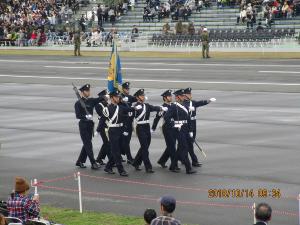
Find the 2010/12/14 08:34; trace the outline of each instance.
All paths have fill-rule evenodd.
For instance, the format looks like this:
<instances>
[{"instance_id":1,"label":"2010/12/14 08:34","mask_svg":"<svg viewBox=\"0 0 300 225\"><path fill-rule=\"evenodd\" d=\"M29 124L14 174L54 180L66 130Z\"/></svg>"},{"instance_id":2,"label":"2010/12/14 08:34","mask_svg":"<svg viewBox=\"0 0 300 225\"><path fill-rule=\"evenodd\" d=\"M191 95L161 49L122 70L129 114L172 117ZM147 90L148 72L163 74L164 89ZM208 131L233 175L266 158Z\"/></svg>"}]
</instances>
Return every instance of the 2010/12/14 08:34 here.
<instances>
[{"instance_id":1,"label":"2010/12/14 08:34","mask_svg":"<svg viewBox=\"0 0 300 225\"><path fill-rule=\"evenodd\" d=\"M271 189L265 188L251 189L253 188L247 189L241 189L237 188L229 189L223 188L225 189L209 189L208 192L208 198L257 198L268 198L268 197L272 198L277 199L281 198L281 191L279 188L275 188Z\"/></svg>"}]
</instances>

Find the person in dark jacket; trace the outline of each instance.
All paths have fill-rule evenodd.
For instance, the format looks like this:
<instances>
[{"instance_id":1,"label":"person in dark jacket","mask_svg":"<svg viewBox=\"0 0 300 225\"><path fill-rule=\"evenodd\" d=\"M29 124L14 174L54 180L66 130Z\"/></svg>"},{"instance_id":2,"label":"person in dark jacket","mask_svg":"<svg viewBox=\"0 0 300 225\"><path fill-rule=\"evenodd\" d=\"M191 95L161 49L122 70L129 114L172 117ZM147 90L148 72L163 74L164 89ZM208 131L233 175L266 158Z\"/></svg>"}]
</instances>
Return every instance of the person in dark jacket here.
<instances>
[{"instance_id":1,"label":"person in dark jacket","mask_svg":"<svg viewBox=\"0 0 300 225\"><path fill-rule=\"evenodd\" d=\"M106 106L108 105L107 100L108 102L108 98L107 96L108 94L106 89L97 94L99 95L98 96L103 98L103 101L99 102L95 107L95 109L98 115L98 121L99 119L98 125L96 130L97 132L100 136L102 140L102 145L97 158L96 161L101 165L105 165L105 163L103 161L108 155L110 151L110 149L109 151L110 145L106 131L108 127L107 128L106 120L107 118L103 115L103 111Z\"/></svg>"},{"instance_id":2,"label":"person in dark jacket","mask_svg":"<svg viewBox=\"0 0 300 225\"><path fill-rule=\"evenodd\" d=\"M192 89L190 88L186 88L184 91L185 97L186 99L184 103L187 108L188 108L191 124L191 126L193 134L193 138L189 140L188 144L189 146L189 154L192 160L192 166L196 167L200 167L202 165L199 161L194 151L194 141L196 137L196 127L197 127L196 123L197 119L196 116L197 108L203 106L204 106L215 100L215 98L211 98L210 100L202 100L198 101L192 100Z\"/></svg>"},{"instance_id":3,"label":"person in dark jacket","mask_svg":"<svg viewBox=\"0 0 300 225\"><path fill-rule=\"evenodd\" d=\"M190 124L190 118L188 110L184 104L185 98L184 91L185 90L181 89L174 92L175 97L177 101L172 105L164 116L165 122L167 126L175 128L175 136L178 143L178 150L176 153L176 159L173 163L172 161L170 166L173 170L176 166L177 160L181 160L181 161L185 166L187 174L192 174L197 172L192 168L190 161L188 157L188 148L189 148L188 144L189 140L193 137L193 133Z\"/></svg>"},{"instance_id":4,"label":"person in dark jacket","mask_svg":"<svg viewBox=\"0 0 300 225\"><path fill-rule=\"evenodd\" d=\"M109 93L110 97L111 104L110 104L104 109L103 114L108 120L108 136L110 143L110 148L112 157L110 157L108 162L104 170L106 172L110 174L114 174L112 168L115 164L120 175L121 176L128 176L128 174L125 170L122 164L121 149L121 138L123 134L123 128L125 119L128 112L133 111L133 109L120 103L121 98L119 90L114 91Z\"/></svg>"},{"instance_id":5,"label":"person in dark jacket","mask_svg":"<svg viewBox=\"0 0 300 225\"><path fill-rule=\"evenodd\" d=\"M166 163L169 158L171 158L172 165L176 165L173 161L175 160L176 147L174 146L176 145L175 132L174 128L167 125L163 119L162 131L165 139L166 144L166 148L158 161L158 164L163 168L167 168ZM161 105L164 107L170 108L172 104L172 90L168 90L161 94L163 98L164 103ZM153 122L152 129L153 133L155 131L160 120L164 116L165 112L161 111L159 112L158 112ZM178 172L178 168L177 165L174 169L170 167L169 169L174 172Z\"/></svg>"},{"instance_id":6,"label":"person in dark jacket","mask_svg":"<svg viewBox=\"0 0 300 225\"><path fill-rule=\"evenodd\" d=\"M96 161L94 157L92 141L92 138L94 133L93 110L95 106L96 105L103 99L101 98L90 98L90 84L86 84L80 88L81 94L81 99L85 105L86 107L86 111L85 109L81 104L79 99L75 104L75 110L76 118L79 119L79 128L80 134L83 144L79 157L75 165L81 168L85 168L87 167L83 164L86 162L87 156L89 159L91 164L91 168L96 170L100 168L100 166Z\"/></svg>"},{"instance_id":7,"label":"person in dark jacket","mask_svg":"<svg viewBox=\"0 0 300 225\"><path fill-rule=\"evenodd\" d=\"M257 205L255 209L255 215L256 221L255 225L268 225L268 224L271 219L272 215L272 208L266 203L261 203Z\"/></svg>"},{"instance_id":8,"label":"person in dark jacket","mask_svg":"<svg viewBox=\"0 0 300 225\"><path fill-rule=\"evenodd\" d=\"M135 96L137 100L135 115L135 119L137 124L136 128L136 132L140 143L140 148L134 160L132 165L134 166L137 171L141 171L140 166L143 161L145 168L145 169L147 173L154 173L149 157L149 148L151 141L151 134L149 121L150 113L155 111L158 112L162 110L167 110L167 108L163 107L155 106L145 103L145 96L144 89L140 89L133 95Z\"/></svg>"},{"instance_id":9,"label":"person in dark jacket","mask_svg":"<svg viewBox=\"0 0 300 225\"><path fill-rule=\"evenodd\" d=\"M123 135L121 139L122 145L122 154L125 155L126 155L128 164L132 164L133 162L133 158L131 153L130 144L131 139L133 130L133 125L132 125L134 118L134 113L132 112L127 112L129 113L125 116L125 120L124 123L125 123ZM130 94L130 83L128 82L124 82L122 85L122 93L121 95L123 104L128 105L126 106L132 107L133 103L135 103L137 101L135 97L131 95Z\"/></svg>"}]
</instances>

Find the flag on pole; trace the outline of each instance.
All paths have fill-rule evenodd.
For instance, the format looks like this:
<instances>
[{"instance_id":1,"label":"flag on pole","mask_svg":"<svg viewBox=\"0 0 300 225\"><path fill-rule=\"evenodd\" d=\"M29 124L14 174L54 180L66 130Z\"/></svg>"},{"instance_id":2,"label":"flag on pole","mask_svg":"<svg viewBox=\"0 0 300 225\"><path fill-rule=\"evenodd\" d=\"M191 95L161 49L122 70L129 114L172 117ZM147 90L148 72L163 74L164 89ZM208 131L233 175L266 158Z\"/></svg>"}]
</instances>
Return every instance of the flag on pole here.
<instances>
[{"instance_id":1,"label":"flag on pole","mask_svg":"<svg viewBox=\"0 0 300 225\"><path fill-rule=\"evenodd\" d=\"M111 54L107 81L108 79L108 91L111 92L115 90L119 90L122 84L122 80L121 63L119 55L118 55L116 42L114 39L113 43L112 50Z\"/></svg>"}]
</instances>

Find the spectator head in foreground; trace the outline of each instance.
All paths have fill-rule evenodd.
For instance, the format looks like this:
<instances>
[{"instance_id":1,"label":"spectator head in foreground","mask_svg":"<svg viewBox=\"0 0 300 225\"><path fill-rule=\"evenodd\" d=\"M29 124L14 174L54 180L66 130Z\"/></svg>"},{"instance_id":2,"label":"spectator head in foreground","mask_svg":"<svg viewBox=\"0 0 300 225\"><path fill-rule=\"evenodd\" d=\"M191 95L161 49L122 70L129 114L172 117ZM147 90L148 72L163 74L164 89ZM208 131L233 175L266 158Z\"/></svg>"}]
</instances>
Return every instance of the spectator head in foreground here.
<instances>
[{"instance_id":1,"label":"spectator head in foreground","mask_svg":"<svg viewBox=\"0 0 300 225\"><path fill-rule=\"evenodd\" d=\"M21 220L24 224L30 219L38 218L40 210L39 205L39 196L37 195L27 195L27 193L30 188L29 184L28 183L24 178L20 177L16 177L15 180L15 188L14 193L12 193L7 202L7 208L9 212L9 217L15 217Z\"/></svg>"},{"instance_id":2,"label":"spectator head in foreground","mask_svg":"<svg viewBox=\"0 0 300 225\"><path fill-rule=\"evenodd\" d=\"M157 216L156 211L153 209L146 209L144 213L144 220L146 223L146 225L150 225L153 219L155 219Z\"/></svg>"},{"instance_id":3,"label":"spectator head in foreground","mask_svg":"<svg viewBox=\"0 0 300 225\"><path fill-rule=\"evenodd\" d=\"M16 177L15 180L15 193L24 194L28 193L27 192L30 188L28 183L24 178L20 177Z\"/></svg>"},{"instance_id":4,"label":"spectator head in foreground","mask_svg":"<svg viewBox=\"0 0 300 225\"><path fill-rule=\"evenodd\" d=\"M7 225L5 218L1 213L0 216L0 225Z\"/></svg>"},{"instance_id":5,"label":"spectator head in foreground","mask_svg":"<svg viewBox=\"0 0 300 225\"><path fill-rule=\"evenodd\" d=\"M151 221L151 225L166 225L164 224L171 225L181 225L181 222L173 217L172 214L175 210L176 206L176 201L174 197L170 196L163 196L160 200L160 208L162 216L160 216Z\"/></svg>"},{"instance_id":6,"label":"spectator head in foreground","mask_svg":"<svg viewBox=\"0 0 300 225\"><path fill-rule=\"evenodd\" d=\"M271 219L272 210L270 206L266 203L261 203L257 205L255 211L255 217L257 221L256 225L267 225L267 224Z\"/></svg>"}]
</instances>

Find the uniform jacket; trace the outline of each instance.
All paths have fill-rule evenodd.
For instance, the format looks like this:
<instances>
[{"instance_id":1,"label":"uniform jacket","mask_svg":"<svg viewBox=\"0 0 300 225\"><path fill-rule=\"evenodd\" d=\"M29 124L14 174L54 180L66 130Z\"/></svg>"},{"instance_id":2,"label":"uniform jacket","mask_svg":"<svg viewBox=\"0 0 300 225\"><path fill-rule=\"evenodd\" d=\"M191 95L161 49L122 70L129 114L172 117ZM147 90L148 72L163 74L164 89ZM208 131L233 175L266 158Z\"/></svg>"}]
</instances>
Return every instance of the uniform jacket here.
<instances>
[{"instance_id":1,"label":"uniform jacket","mask_svg":"<svg viewBox=\"0 0 300 225\"><path fill-rule=\"evenodd\" d=\"M152 125L152 129L155 130L156 130L158 124L160 119L164 116L166 112L162 111L161 111L157 113ZM171 104L163 103L162 105L163 107L167 107L168 109L170 108L172 103ZM165 123L163 123L163 127L165 128L167 127Z\"/></svg>"}]
</instances>

